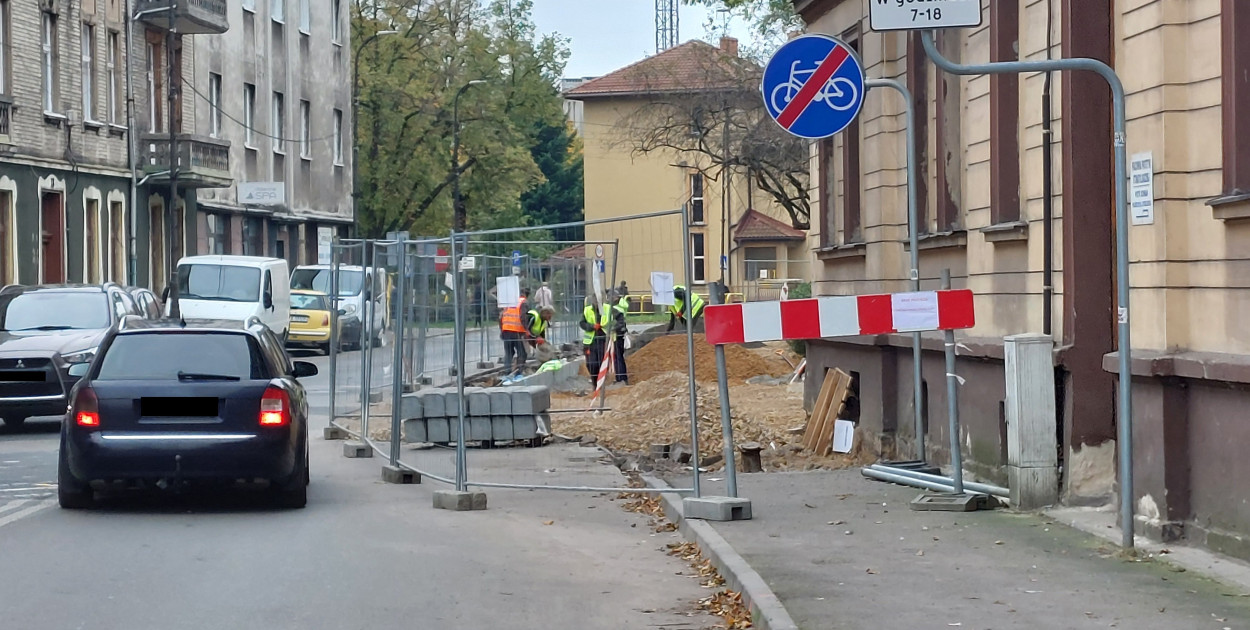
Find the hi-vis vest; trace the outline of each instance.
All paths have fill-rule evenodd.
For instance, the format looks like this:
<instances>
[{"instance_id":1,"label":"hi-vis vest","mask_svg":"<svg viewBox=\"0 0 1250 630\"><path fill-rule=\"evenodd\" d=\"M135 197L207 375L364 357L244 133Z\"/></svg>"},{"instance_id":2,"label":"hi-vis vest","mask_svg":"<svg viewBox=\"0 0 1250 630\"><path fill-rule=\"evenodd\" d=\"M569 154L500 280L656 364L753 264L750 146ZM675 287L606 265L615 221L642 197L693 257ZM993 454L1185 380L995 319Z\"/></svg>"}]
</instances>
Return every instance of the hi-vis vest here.
<instances>
[{"instance_id":1,"label":"hi-vis vest","mask_svg":"<svg viewBox=\"0 0 1250 630\"><path fill-rule=\"evenodd\" d=\"M547 321L542 318L538 310L530 310L529 313L533 318L533 322L529 331L532 336L537 337L543 336L548 326Z\"/></svg>"},{"instance_id":2,"label":"hi-vis vest","mask_svg":"<svg viewBox=\"0 0 1250 630\"><path fill-rule=\"evenodd\" d=\"M522 322L521 313L521 305L506 308L502 311L500 319L501 330L505 332L511 332L524 333L525 329Z\"/></svg>"},{"instance_id":3,"label":"hi-vis vest","mask_svg":"<svg viewBox=\"0 0 1250 630\"><path fill-rule=\"evenodd\" d=\"M602 327L608 325L611 319L610 306L604 304L601 308L601 319L596 322L596 312L593 305L587 305L584 310L584 317L586 322L593 324L597 323ZM583 338L583 345L592 345L596 332L593 328L591 331L584 331Z\"/></svg>"},{"instance_id":4,"label":"hi-vis vest","mask_svg":"<svg viewBox=\"0 0 1250 630\"><path fill-rule=\"evenodd\" d=\"M623 314L627 314L629 310L630 306L629 296L626 295L621 297L618 301L613 307L617 311Z\"/></svg>"},{"instance_id":5,"label":"hi-vis vest","mask_svg":"<svg viewBox=\"0 0 1250 630\"><path fill-rule=\"evenodd\" d=\"M704 308L705 304L702 298L697 294L690 291L686 291L687 297L692 298L691 315L692 318L699 315ZM684 300L676 298L674 298L674 304L669 307L670 312L678 317L682 318L686 317ZM685 289L680 284L674 288Z\"/></svg>"}]
</instances>

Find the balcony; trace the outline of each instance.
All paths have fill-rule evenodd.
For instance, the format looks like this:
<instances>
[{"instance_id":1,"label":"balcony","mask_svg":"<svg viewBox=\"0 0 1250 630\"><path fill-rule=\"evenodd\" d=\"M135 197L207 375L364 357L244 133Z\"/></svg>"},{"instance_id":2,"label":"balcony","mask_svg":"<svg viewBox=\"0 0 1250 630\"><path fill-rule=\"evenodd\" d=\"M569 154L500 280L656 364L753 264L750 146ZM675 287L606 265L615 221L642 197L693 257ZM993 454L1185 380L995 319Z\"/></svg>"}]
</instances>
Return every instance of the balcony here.
<instances>
[{"instance_id":1,"label":"balcony","mask_svg":"<svg viewBox=\"0 0 1250 630\"><path fill-rule=\"evenodd\" d=\"M188 188L219 188L232 186L233 180L230 169L230 142L202 136L180 134L177 139L179 176L179 185ZM144 172L151 175L149 182L168 181L169 159L169 139L167 134L144 134L141 139L143 166Z\"/></svg>"},{"instance_id":2,"label":"balcony","mask_svg":"<svg viewBox=\"0 0 1250 630\"><path fill-rule=\"evenodd\" d=\"M169 17L166 11L171 4L175 6L174 26L177 32L183 34L222 34L229 30L227 0L138 0L135 8L136 14L142 16L140 20L153 27L163 30L169 28Z\"/></svg>"}]
</instances>

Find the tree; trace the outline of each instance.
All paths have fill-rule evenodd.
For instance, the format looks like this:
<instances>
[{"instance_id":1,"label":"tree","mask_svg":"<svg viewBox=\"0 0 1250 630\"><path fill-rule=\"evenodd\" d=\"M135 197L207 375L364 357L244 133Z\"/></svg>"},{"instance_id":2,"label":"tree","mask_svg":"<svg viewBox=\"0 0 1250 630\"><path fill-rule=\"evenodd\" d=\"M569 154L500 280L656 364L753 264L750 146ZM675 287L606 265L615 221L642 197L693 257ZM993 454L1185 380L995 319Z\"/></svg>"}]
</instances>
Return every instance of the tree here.
<instances>
[{"instance_id":1,"label":"tree","mask_svg":"<svg viewBox=\"0 0 1250 630\"><path fill-rule=\"evenodd\" d=\"M745 20L751 27L764 49L753 50L757 56L770 51L788 38L789 34L803 29L804 24L795 11L793 0L682 0L687 5L699 5L727 10Z\"/></svg>"},{"instance_id":2,"label":"tree","mask_svg":"<svg viewBox=\"0 0 1250 630\"><path fill-rule=\"evenodd\" d=\"M753 61L728 54L711 45L697 44L685 60L694 60L695 66L667 67L663 64L652 64L636 78L646 87L643 92L646 102L618 121L615 130L619 144L629 147L634 153L673 152L712 181L735 171L742 173L786 211L794 228L807 229L811 223L808 190L809 149L807 142L785 132L768 116L758 89L762 68Z\"/></svg>"},{"instance_id":3,"label":"tree","mask_svg":"<svg viewBox=\"0 0 1250 630\"><path fill-rule=\"evenodd\" d=\"M584 204L583 173L583 159L580 143L568 125L562 122L558 124L542 124L536 135L537 141L531 149L531 155L547 180L526 192L521 199L523 211L536 225L555 224L578 221L583 218ZM571 239L582 239L584 231L579 229L566 232L565 237Z\"/></svg>"},{"instance_id":4,"label":"tree","mask_svg":"<svg viewBox=\"0 0 1250 630\"><path fill-rule=\"evenodd\" d=\"M451 225L453 181L459 176L470 229L531 224L520 202L523 195L547 181L532 152L544 127L563 123L563 113L556 85L568 53L564 42L555 36L538 36L530 19L530 0L354 0L352 8L353 61L356 68L356 175L354 193L361 234L374 237L395 229L434 235L446 234ZM460 100L460 154L453 157L453 96L470 80L486 80L465 91Z\"/></svg>"}]
</instances>

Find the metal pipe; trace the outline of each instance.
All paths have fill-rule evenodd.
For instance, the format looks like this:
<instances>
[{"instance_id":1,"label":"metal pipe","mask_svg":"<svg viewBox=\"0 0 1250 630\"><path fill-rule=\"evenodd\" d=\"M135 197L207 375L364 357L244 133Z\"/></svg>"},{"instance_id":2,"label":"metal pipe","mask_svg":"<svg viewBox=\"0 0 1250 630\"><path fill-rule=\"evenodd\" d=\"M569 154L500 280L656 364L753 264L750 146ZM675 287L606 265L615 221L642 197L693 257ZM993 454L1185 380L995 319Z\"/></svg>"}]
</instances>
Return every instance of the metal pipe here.
<instances>
[{"instance_id":1,"label":"metal pipe","mask_svg":"<svg viewBox=\"0 0 1250 630\"><path fill-rule=\"evenodd\" d=\"M1118 447L1119 460L1121 540L1123 548L1133 548L1134 498L1132 426L1132 394L1129 253L1129 220L1127 178L1125 89L1112 67L1098 60L1085 58L1042 61L1024 61L969 65L957 64L943 57L934 45L932 32L924 32L922 39L926 52L941 69L956 75L1017 73L1059 71L1088 71L1096 73L1108 83L1112 92L1115 166L1116 272L1118 307L1119 360L1118 381L1119 388Z\"/></svg>"},{"instance_id":2,"label":"metal pipe","mask_svg":"<svg viewBox=\"0 0 1250 630\"><path fill-rule=\"evenodd\" d=\"M403 346L405 324L404 299L406 289L407 247L402 243L391 246L398 249L399 269L396 287L396 298L393 306L395 322L394 328L392 376L390 462L391 467L397 467L400 457L401 409L403 390Z\"/></svg>"},{"instance_id":3,"label":"metal pipe","mask_svg":"<svg viewBox=\"0 0 1250 630\"><path fill-rule=\"evenodd\" d=\"M130 178L129 189L129 219L126 223L127 261L127 279L129 285L138 286L137 268L138 196L138 152L134 114L134 100L132 82L132 39L133 21L137 17L132 17L130 0L126 0L124 7L125 13L125 62L124 66L125 78L127 157ZM154 288L154 284L148 283Z\"/></svg>"},{"instance_id":4,"label":"metal pipe","mask_svg":"<svg viewBox=\"0 0 1250 630\"><path fill-rule=\"evenodd\" d=\"M451 245L451 263L453 271L453 293L454 337L453 358L456 374L458 431L456 447L456 490L464 493L467 489L467 464L465 416L465 401L464 392L465 382L464 367L465 339L463 303L463 273L460 269L460 260L458 243L463 236L459 236L453 229Z\"/></svg>"},{"instance_id":5,"label":"metal pipe","mask_svg":"<svg viewBox=\"0 0 1250 630\"><path fill-rule=\"evenodd\" d=\"M537 490L550 490L584 492L612 492L645 493L659 494L664 493L694 493L694 489L679 488L675 489L669 488L660 489L648 488L573 486L539 485L531 484L514 484L490 482L471 482L466 485L474 487Z\"/></svg>"},{"instance_id":6,"label":"metal pipe","mask_svg":"<svg viewBox=\"0 0 1250 630\"><path fill-rule=\"evenodd\" d=\"M946 372L948 408L950 455L954 493L961 495L964 491L958 398L958 389L959 385L956 366L956 357L955 334L953 330L949 329L944 332L944 348ZM941 273L941 289L946 290L951 289L951 276L949 268L944 268Z\"/></svg>"},{"instance_id":7,"label":"metal pipe","mask_svg":"<svg viewBox=\"0 0 1250 630\"><path fill-rule=\"evenodd\" d=\"M714 349L718 374L718 394L721 411L721 423L723 442L723 456L725 464L728 497L738 497L733 430L730 403L725 352L723 344L717 344ZM714 303L721 303L720 292L713 292L712 298Z\"/></svg>"},{"instance_id":8,"label":"metal pipe","mask_svg":"<svg viewBox=\"0 0 1250 630\"><path fill-rule=\"evenodd\" d=\"M900 475L895 473L882 471L870 468L865 468L861 470L863 476L879 480L926 489L937 492L946 493L948 494L953 492L952 486L948 484L922 480L914 477Z\"/></svg>"},{"instance_id":9,"label":"metal pipe","mask_svg":"<svg viewBox=\"0 0 1250 630\"><path fill-rule=\"evenodd\" d=\"M437 481L448 484L454 484L455 480L445 477L424 471L414 466L405 463L401 461L397 461L395 465L399 468L410 471L420 475L424 479L428 478ZM368 439L361 440L369 445L377 455L382 455L388 454L372 440Z\"/></svg>"},{"instance_id":10,"label":"metal pipe","mask_svg":"<svg viewBox=\"0 0 1250 630\"><path fill-rule=\"evenodd\" d=\"M169 291L169 312L173 319L181 319L179 292L176 269L184 238L177 203L178 178L180 169L177 152L177 129L174 119L174 111L179 87L176 83L175 63L178 59L174 51L175 37L175 28L176 0L170 0L166 38L168 71L167 76L167 87L168 109L166 122L169 126L168 151L167 156L169 163L169 198L167 210L171 220L166 226L171 238L167 244L168 258L166 272Z\"/></svg>"},{"instance_id":11,"label":"metal pipe","mask_svg":"<svg viewBox=\"0 0 1250 630\"><path fill-rule=\"evenodd\" d=\"M935 475L879 464L873 464L866 468L878 471L912 478L930 482L945 484L953 487L953 479L945 476ZM1009 489L988 484L973 482L964 482L965 491L969 491L1005 497L1010 495Z\"/></svg>"},{"instance_id":12,"label":"metal pipe","mask_svg":"<svg viewBox=\"0 0 1250 630\"><path fill-rule=\"evenodd\" d=\"M337 357L341 343L339 328L339 301L338 278L341 255L338 239L334 238L331 245L330 312L330 351L328 357L329 389L329 416L332 426L337 416L336 398L337 380Z\"/></svg>"},{"instance_id":13,"label":"metal pipe","mask_svg":"<svg viewBox=\"0 0 1250 630\"><path fill-rule=\"evenodd\" d=\"M918 178L919 165L916 147L915 112L911 92L902 82L892 79L869 79L864 82L867 89L886 87L896 90L902 97L905 103L908 197L908 234L910 253L909 281L911 291L920 291L919 271ZM914 332L912 336L914 426L916 445L916 458L922 461L926 460L922 386L922 337L920 332Z\"/></svg>"},{"instance_id":14,"label":"metal pipe","mask_svg":"<svg viewBox=\"0 0 1250 630\"><path fill-rule=\"evenodd\" d=\"M684 258L686 297L684 301L688 358L689 411L692 440L692 487L695 497L701 497L699 462L699 436L697 406L697 390L694 339L694 323L692 314L693 296L693 264L691 252L691 235L688 206L684 203L680 211L683 233L683 250Z\"/></svg>"},{"instance_id":15,"label":"metal pipe","mask_svg":"<svg viewBox=\"0 0 1250 630\"><path fill-rule=\"evenodd\" d=\"M359 357L362 365L362 395L361 428L362 435L367 437L371 402L374 320L376 313L376 302L377 279L373 272L377 265L377 254L378 246L376 242L371 243L367 242L362 251L362 263L369 260L369 266L364 275L367 280L367 287L362 304L361 348Z\"/></svg>"}]
</instances>

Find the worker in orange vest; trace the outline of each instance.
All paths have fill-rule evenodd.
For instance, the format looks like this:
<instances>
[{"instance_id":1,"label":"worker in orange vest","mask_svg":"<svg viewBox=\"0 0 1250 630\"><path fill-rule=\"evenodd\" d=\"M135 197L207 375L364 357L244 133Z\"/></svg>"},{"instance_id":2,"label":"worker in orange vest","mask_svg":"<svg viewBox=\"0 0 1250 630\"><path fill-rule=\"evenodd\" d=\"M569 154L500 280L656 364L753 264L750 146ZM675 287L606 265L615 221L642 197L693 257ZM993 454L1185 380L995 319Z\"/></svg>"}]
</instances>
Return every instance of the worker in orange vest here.
<instances>
[{"instance_id":1,"label":"worker in orange vest","mask_svg":"<svg viewBox=\"0 0 1250 630\"><path fill-rule=\"evenodd\" d=\"M500 317L501 337L504 347L504 378L522 375L528 359L528 354L525 342L527 334L522 315L527 308L527 302L529 291L525 289L518 304L514 306L503 308ZM513 360L515 356L516 361L515 366Z\"/></svg>"}]
</instances>

